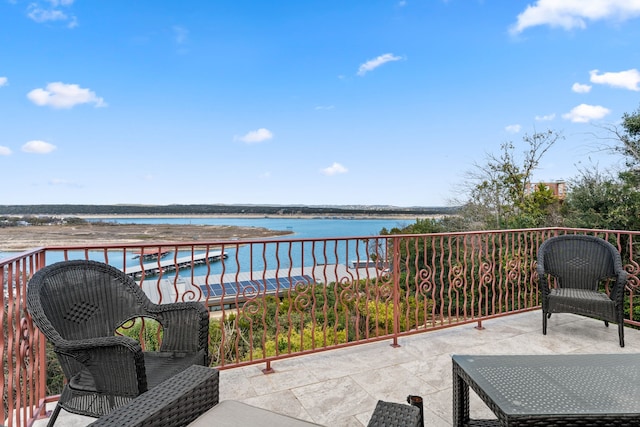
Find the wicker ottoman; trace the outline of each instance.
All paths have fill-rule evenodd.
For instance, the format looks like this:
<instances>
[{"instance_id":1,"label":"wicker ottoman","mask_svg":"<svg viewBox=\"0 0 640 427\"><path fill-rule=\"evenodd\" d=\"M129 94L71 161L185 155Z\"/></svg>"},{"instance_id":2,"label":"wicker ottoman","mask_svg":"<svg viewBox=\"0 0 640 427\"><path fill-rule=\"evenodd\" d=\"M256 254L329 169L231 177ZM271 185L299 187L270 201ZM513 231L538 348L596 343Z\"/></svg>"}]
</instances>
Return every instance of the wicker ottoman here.
<instances>
[{"instance_id":1,"label":"wicker ottoman","mask_svg":"<svg viewBox=\"0 0 640 427\"><path fill-rule=\"evenodd\" d=\"M379 400L369 422L367 427L422 427L422 422L420 410L417 406L383 401Z\"/></svg>"},{"instance_id":2,"label":"wicker ottoman","mask_svg":"<svg viewBox=\"0 0 640 427\"><path fill-rule=\"evenodd\" d=\"M215 369L202 366L194 365L137 397L127 404L100 418L90 426L95 427L177 427L187 425L209 409L218 403L219 397L218 391L219 371Z\"/></svg>"}]
</instances>

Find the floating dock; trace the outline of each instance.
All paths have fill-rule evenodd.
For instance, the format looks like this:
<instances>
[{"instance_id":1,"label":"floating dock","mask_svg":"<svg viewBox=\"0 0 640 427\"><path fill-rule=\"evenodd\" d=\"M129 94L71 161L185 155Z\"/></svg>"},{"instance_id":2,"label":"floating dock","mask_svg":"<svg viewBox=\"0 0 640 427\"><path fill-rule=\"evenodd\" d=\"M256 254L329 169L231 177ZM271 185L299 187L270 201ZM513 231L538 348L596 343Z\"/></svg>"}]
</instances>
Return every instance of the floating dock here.
<instances>
[{"instance_id":1,"label":"floating dock","mask_svg":"<svg viewBox=\"0 0 640 427\"><path fill-rule=\"evenodd\" d=\"M281 296L287 295L291 292L304 292L305 287L345 281L355 282L366 279L371 280L390 280L382 277L383 273L378 268L369 268L355 269L343 264L326 264L313 267L299 267L276 270L223 274L214 274L203 276L183 276L168 278L158 278L146 279L139 284L143 290L153 302L158 304L181 301L197 301L206 302L211 312L223 308L232 308L249 300L268 295Z\"/></svg>"},{"instance_id":2,"label":"floating dock","mask_svg":"<svg viewBox=\"0 0 640 427\"><path fill-rule=\"evenodd\" d=\"M211 251L209 252L185 256L174 259L173 258L160 261L156 261L142 264L137 264L124 267L124 273L135 278L140 278L143 274L146 276L155 276L160 274L193 267L226 259L228 255L220 251Z\"/></svg>"}]
</instances>

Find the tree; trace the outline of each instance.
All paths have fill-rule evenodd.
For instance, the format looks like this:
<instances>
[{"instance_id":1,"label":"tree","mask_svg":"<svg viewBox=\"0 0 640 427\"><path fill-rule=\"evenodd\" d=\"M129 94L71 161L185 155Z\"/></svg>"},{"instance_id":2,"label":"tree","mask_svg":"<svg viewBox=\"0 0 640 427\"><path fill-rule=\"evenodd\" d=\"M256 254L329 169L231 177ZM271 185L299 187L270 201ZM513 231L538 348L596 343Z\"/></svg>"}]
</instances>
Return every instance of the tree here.
<instances>
[{"instance_id":1,"label":"tree","mask_svg":"<svg viewBox=\"0 0 640 427\"><path fill-rule=\"evenodd\" d=\"M596 168L589 170L580 170L580 176L570 182L570 189L565 204L567 225L574 227L625 230L640 230L640 191L638 191L640 178L637 173L630 171L623 171L616 176L602 173Z\"/></svg>"},{"instance_id":2,"label":"tree","mask_svg":"<svg viewBox=\"0 0 640 427\"><path fill-rule=\"evenodd\" d=\"M636 111L630 114L624 112L622 119L621 128L614 125L605 126L605 128L610 134L612 138L615 142L612 150L623 155L625 159L627 167L634 170L640 167L640 106Z\"/></svg>"},{"instance_id":3,"label":"tree","mask_svg":"<svg viewBox=\"0 0 640 427\"><path fill-rule=\"evenodd\" d=\"M603 127L609 135L603 139L613 140L604 149L622 155L625 163L626 169L616 174L600 172L596 166L588 170L584 169L580 171L580 175L570 183L570 190L566 201L567 219L567 224L576 227L628 230L640 230L640 108L632 113L623 113L621 125L607 125Z\"/></svg>"},{"instance_id":4,"label":"tree","mask_svg":"<svg viewBox=\"0 0 640 427\"><path fill-rule=\"evenodd\" d=\"M531 226L539 226L542 219L547 217L547 210L558 200L550 200L547 194L534 194L540 190L536 187L531 195L527 190L534 172L544 155L562 135L554 131L548 130L524 136L523 140L528 146L520 159L515 153L516 147L512 142L502 143L500 155L488 154L484 164L475 164L475 169L467 174L468 200L464 203L462 212L476 228L507 228L524 224Z\"/></svg>"}]
</instances>

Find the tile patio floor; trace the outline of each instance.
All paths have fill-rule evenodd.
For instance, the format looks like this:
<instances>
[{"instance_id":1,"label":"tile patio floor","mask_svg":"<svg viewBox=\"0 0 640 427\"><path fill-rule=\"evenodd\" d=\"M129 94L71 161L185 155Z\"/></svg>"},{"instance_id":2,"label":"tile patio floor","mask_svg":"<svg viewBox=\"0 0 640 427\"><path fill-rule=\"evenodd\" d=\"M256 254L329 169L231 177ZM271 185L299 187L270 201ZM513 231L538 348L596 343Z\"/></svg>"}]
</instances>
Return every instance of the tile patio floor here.
<instances>
[{"instance_id":1,"label":"tile patio floor","mask_svg":"<svg viewBox=\"0 0 640 427\"><path fill-rule=\"evenodd\" d=\"M547 337L541 334L541 311L530 312L483 321L484 330L478 330L471 324L411 336L399 340L400 348L391 348L390 340L272 362L272 367L276 372L268 375L262 374L263 364L220 371L220 400L235 399L249 404L332 427L345 426L361 427L366 425L378 400L404 402L409 394L421 395L424 400L425 426L433 427L450 426L452 421L452 380L450 355L455 354L555 354L578 353L640 353L640 331L625 327L625 348L618 347L617 324L605 329L603 322L568 314L554 314L549 321ZM95 419L69 414L62 410L55 426L84 427ZM471 413L473 418L496 418L472 392ZM39 427L46 425L46 420L40 420L33 425Z\"/></svg>"}]
</instances>

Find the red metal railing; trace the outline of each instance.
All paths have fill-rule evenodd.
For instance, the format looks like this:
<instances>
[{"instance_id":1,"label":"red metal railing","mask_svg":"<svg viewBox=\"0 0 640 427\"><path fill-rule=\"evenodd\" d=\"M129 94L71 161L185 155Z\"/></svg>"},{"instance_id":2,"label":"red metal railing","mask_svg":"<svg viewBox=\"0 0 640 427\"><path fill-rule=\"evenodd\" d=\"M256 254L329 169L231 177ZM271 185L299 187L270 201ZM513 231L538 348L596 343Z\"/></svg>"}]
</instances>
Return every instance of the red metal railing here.
<instances>
[{"instance_id":1,"label":"red metal railing","mask_svg":"<svg viewBox=\"0 0 640 427\"><path fill-rule=\"evenodd\" d=\"M366 236L344 238L256 240L41 248L0 261L0 281L4 289L0 316L3 332L1 351L3 369L1 421L10 426L29 425L43 410L47 398L45 341L33 327L25 308L26 283L32 274L46 264L65 259L93 259L111 264L134 276L150 298L159 303L200 300L211 307L210 348L214 365L223 369L247 364L264 363L267 372L275 359L382 340L398 345L398 337L475 321L480 328L485 319L540 308L535 267L538 246L546 239L556 234L575 233L595 234L612 242L622 252L624 265L630 276L627 288L626 323L640 327L640 310L635 305L639 279L638 232L549 228L536 229L414 235ZM149 260L134 257L141 251L167 253L167 257Z\"/></svg>"}]
</instances>

